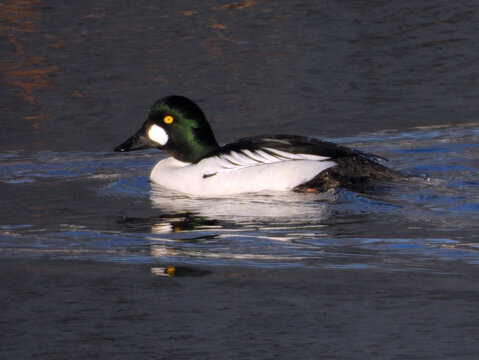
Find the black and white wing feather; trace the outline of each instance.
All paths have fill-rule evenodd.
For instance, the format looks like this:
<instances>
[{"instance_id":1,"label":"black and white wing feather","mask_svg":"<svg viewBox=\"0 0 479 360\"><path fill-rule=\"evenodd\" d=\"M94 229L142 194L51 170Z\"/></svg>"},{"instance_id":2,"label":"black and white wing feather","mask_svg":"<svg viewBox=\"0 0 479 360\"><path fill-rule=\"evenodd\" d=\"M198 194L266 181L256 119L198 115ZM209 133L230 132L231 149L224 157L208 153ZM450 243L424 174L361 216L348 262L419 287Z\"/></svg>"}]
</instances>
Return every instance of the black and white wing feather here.
<instances>
[{"instance_id":1,"label":"black and white wing feather","mask_svg":"<svg viewBox=\"0 0 479 360\"><path fill-rule=\"evenodd\" d=\"M379 159L386 159L333 143L312 138L287 135L279 135L275 136L260 136L245 138L221 147L216 153L207 155L215 157L219 166L216 172L204 175L204 177L212 176L218 173L226 172L248 167L287 161L306 160L316 161L334 165L325 166L325 170L320 173L313 179L304 184L305 187L327 188L341 186L350 186L372 180L396 178L401 175L385 167L379 163Z\"/></svg>"}]
</instances>

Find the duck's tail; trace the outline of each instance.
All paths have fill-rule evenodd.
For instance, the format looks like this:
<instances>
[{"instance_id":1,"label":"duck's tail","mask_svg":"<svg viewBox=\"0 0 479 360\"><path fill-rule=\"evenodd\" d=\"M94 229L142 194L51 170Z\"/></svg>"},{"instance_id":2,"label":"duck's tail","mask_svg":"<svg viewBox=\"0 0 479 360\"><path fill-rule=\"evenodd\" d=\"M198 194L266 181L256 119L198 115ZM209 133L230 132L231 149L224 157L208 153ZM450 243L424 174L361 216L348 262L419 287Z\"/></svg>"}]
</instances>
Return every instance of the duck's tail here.
<instances>
[{"instance_id":1,"label":"duck's tail","mask_svg":"<svg viewBox=\"0 0 479 360\"><path fill-rule=\"evenodd\" d=\"M428 177L422 178L405 174L388 168L376 161L363 157L354 156L335 159L337 165L322 172L307 182L295 187L294 191L301 192L319 192L326 191L330 189L343 188L357 192L366 192L373 189L401 185L399 184L424 183L430 180Z\"/></svg>"}]
</instances>

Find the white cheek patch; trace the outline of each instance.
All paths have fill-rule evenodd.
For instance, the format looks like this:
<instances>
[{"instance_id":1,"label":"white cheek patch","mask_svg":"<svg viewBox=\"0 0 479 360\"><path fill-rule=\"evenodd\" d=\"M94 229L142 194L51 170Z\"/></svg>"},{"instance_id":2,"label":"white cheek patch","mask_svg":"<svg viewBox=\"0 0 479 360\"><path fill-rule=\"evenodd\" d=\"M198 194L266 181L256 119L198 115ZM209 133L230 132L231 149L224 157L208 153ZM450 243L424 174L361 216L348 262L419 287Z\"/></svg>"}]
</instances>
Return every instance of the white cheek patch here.
<instances>
[{"instance_id":1,"label":"white cheek patch","mask_svg":"<svg viewBox=\"0 0 479 360\"><path fill-rule=\"evenodd\" d=\"M168 142L168 136L165 130L159 126L155 125L152 125L149 129L147 133L149 139L163 146L164 145Z\"/></svg>"}]
</instances>

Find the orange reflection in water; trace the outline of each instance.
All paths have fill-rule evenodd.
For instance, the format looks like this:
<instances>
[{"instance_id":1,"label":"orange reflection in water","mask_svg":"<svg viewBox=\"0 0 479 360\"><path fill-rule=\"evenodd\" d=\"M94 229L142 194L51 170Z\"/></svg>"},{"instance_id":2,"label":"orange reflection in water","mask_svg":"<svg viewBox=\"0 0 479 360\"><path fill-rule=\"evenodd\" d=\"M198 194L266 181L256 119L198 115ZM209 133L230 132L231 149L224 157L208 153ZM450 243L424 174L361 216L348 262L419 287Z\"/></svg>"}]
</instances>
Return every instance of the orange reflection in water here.
<instances>
[{"instance_id":1,"label":"orange reflection in water","mask_svg":"<svg viewBox=\"0 0 479 360\"><path fill-rule=\"evenodd\" d=\"M0 36L4 36L11 45L11 52L2 55L0 59L0 71L3 75L3 80L9 88L17 90L17 95L26 102L39 106L42 110L40 114L34 114L23 116L23 119L32 121L32 126L36 133L43 132L40 122L50 116L43 106L35 98L34 91L52 86L49 76L59 70L56 66L48 64L44 58L40 56L31 55L26 52L19 38L22 34L35 32L35 23L40 17L40 12L31 8L32 5L37 6L43 3L38 0L23 0L19 1L11 0L7 0L0 4ZM12 112L16 109L8 109Z\"/></svg>"}]
</instances>

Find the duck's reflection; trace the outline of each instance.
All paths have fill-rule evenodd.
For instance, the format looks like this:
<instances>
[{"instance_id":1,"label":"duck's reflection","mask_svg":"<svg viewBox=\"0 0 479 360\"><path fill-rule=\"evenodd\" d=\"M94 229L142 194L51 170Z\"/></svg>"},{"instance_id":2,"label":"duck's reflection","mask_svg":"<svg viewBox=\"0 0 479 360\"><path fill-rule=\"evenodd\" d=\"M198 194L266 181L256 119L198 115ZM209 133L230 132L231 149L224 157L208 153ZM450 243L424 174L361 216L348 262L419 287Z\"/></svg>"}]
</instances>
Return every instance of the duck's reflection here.
<instances>
[{"instance_id":1,"label":"duck's reflection","mask_svg":"<svg viewBox=\"0 0 479 360\"><path fill-rule=\"evenodd\" d=\"M198 261L213 261L217 263L224 261L238 260L256 262L286 261L297 262L304 256L295 251L307 246L296 241L302 237L321 236L322 229L325 225L323 221L328 215L329 203L335 199L335 193L316 194L274 193L244 194L240 196L213 198L193 198L179 194L174 194L160 187L152 186L150 198L153 209L157 210L156 215L143 217L123 217L117 221L128 232L145 234L149 244L149 253L151 257L160 261L162 266L175 266L189 258Z\"/></svg>"},{"instance_id":2,"label":"duck's reflection","mask_svg":"<svg viewBox=\"0 0 479 360\"><path fill-rule=\"evenodd\" d=\"M117 223L123 227L126 232L135 232L157 234L164 234L199 229L204 229L210 227L221 227L222 225L219 221L202 217L194 213L188 212L164 212L160 215L157 215L141 217L132 217L124 216L118 219Z\"/></svg>"},{"instance_id":3,"label":"duck's reflection","mask_svg":"<svg viewBox=\"0 0 479 360\"><path fill-rule=\"evenodd\" d=\"M334 193L316 194L276 193L249 194L238 196L211 198L194 198L179 194L173 195L169 190L158 187L153 187L150 196L153 209L157 209L158 213L154 215L136 217L124 216L118 219L117 223L127 232L159 234L168 234L180 232L192 232L200 230L207 230L222 229L226 231L240 231L246 229L296 227L303 227L309 225L320 226L328 215L328 206L338 196Z\"/></svg>"},{"instance_id":4,"label":"duck's reflection","mask_svg":"<svg viewBox=\"0 0 479 360\"><path fill-rule=\"evenodd\" d=\"M292 223L297 221L308 220L318 221L323 220L328 203L333 202L338 195L334 192L327 192L319 194L311 194L288 192L254 193L212 198L192 197L180 194L172 195L171 191L152 184L150 199L153 207L160 209L170 214L195 214L199 217L206 219L213 225L218 225L219 222L226 222L230 225L235 224L240 225L259 224L275 222L285 222ZM196 224L193 220L192 225Z\"/></svg>"}]
</instances>

